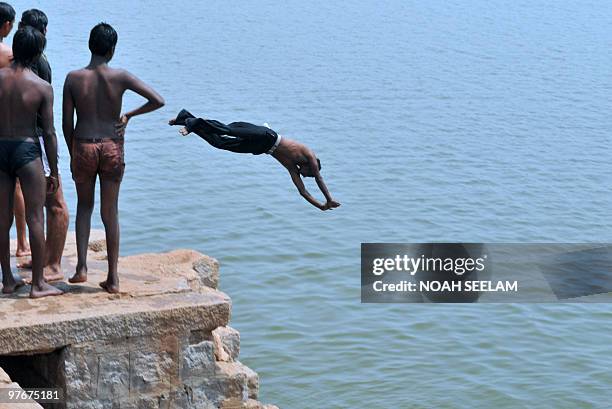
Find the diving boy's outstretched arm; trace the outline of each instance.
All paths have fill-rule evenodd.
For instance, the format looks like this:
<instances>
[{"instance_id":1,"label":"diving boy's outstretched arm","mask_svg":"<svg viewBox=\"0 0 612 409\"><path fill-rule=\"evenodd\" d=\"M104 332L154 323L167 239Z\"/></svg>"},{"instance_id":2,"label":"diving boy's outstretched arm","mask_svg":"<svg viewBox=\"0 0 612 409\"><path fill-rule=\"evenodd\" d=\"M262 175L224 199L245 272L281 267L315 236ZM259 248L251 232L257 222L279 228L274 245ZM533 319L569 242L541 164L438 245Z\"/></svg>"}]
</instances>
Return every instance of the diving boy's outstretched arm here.
<instances>
[{"instance_id":1,"label":"diving boy's outstretched arm","mask_svg":"<svg viewBox=\"0 0 612 409\"><path fill-rule=\"evenodd\" d=\"M305 186L301 177L298 168L294 169L288 169L289 173L294 184L303 198L311 204L321 210L327 210L326 205L321 203L309 193Z\"/></svg>"},{"instance_id":2,"label":"diving boy's outstretched arm","mask_svg":"<svg viewBox=\"0 0 612 409\"><path fill-rule=\"evenodd\" d=\"M327 187L319 170L319 163L316 157L310 150L307 155L309 166L311 170L317 184L319 188L325 197L326 201L325 210L336 208L340 206L340 203L334 200L331 195Z\"/></svg>"}]
</instances>

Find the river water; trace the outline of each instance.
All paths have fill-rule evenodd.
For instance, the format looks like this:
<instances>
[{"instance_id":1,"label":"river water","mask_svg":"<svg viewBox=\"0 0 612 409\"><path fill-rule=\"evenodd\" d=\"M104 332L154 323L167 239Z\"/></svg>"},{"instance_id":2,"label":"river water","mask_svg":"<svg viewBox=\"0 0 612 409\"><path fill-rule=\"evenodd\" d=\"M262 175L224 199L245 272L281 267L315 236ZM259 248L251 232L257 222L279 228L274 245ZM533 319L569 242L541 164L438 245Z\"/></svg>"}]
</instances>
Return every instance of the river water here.
<instances>
[{"instance_id":1,"label":"river water","mask_svg":"<svg viewBox=\"0 0 612 409\"><path fill-rule=\"evenodd\" d=\"M242 334L241 360L261 374L261 399L284 408L602 408L612 397L612 313L608 305L414 305L408 304L368 305L360 303L360 243L447 241L493 242L612 242L612 173L610 139L612 7L604 1L346 1L258 1L92 2L12 1L18 12L37 5L50 16L47 54L53 69L56 94L56 126L60 130L61 90L66 72L88 64L87 38L91 27L103 19L116 27L120 37L113 65L126 68L152 85L166 98L166 108L131 121L126 138L126 173L121 195L122 255L191 247L220 259L222 267L222 289L234 299L232 323ZM279 132L308 144L321 158L323 175L342 208L322 213L299 198L286 172L269 156L236 155L213 149L196 136L183 138L165 123L182 108L221 121L267 122ZM69 177L66 147L62 144L61 169L66 178L66 198L74 216L77 198ZM125 106L133 107L141 100L129 95Z\"/></svg>"}]
</instances>

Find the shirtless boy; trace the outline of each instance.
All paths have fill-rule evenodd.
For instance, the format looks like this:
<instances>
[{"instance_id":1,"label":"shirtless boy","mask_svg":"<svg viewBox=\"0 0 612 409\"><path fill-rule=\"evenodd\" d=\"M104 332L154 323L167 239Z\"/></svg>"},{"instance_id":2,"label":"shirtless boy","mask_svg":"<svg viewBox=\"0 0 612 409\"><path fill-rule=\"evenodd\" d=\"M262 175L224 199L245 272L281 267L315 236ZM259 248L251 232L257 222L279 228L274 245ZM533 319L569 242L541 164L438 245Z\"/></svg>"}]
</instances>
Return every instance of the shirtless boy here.
<instances>
[{"instance_id":1,"label":"shirtless boy","mask_svg":"<svg viewBox=\"0 0 612 409\"><path fill-rule=\"evenodd\" d=\"M0 2L0 68L8 67L12 61L12 48L2 41L9 35L13 28L16 14L12 6L4 2ZM16 224L17 236L17 243L16 256L19 257L30 255L30 251L26 236L25 206L22 192L17 178L14 201L14 212Z\"/></svg>"},{"instance_id":2,"label":"shirtless boy","mask_svg":"<svg viewBox=\"0 0 612 409\"><path fill-rule=\"evenodd\" d=\"M119 281L117 271L120 235L118 217L118 199L120 186L124 171L124 145L123 134L128 122L132 117L153 111L163 106L165 102L160 95L139 79L125 70L111 68L108 64L113 57L118 37L116 31L107 23L100 23L91 30L89 41L89 47L92 54L89 65L84 68L70 72L65 80L63 103L63 130L71 158L72 175L76 185L78 200L76 222L76 229L78 260L75 274L68 280L72 283L86 282L87 278L87 253L90 230L91 217L94 205L96 178L100 177L101 209L101 216L105 228L108 258L108 275L106 280L100 283L101 287L110 293L119 293ZM145 104L138 108L121 115L122 99L126 90L134 91L148 100ZM74 114L75 110L77 118L76 127L74 123Z\"/></svg>"},{"instance_id":3,"label":"shirtless boy","mask_svg":"<svg viewBox=\"0 0 612 409\"><path fill-rule=\"evenodd\" d=\"M45 204L46 214L46 257L44 270L45 280L50 281L64 280L64 274L61 267L61 263L69 224L68 208L63 195L63 182L58 174L58 189L54 192L47 195ZM15 199L15 214L18 241L17 256L27 255L29 251L25 237L25 228L24 209L18 180ZM18 28L29 26L39 31L46 39L48 22L48 18L43 11L36 9L30 9L23 12ZM43 51L39 58L32 64L31 69L37 76L49 83L52 83L52 73L50 65ZM43 148L42 152L43 166L46 178L51 175L46 152ZM41 118L39 114L37 124L39 139L42 145L42 131ZM32 266L29 261L18 264L19 268L28 268Z\"/></svg>"},{"instance_id":4,"label":"shirtless boy","mask_svg":"<svg viewBox=\"0 0 612 409\"><path fill-rule=\"evenodd\" d=\"M15 21L15 11L12 6L4 2L0 2L0 68L4 68L10 64L12 57L12 51L10 46L6 45L3 41L11 32Z\"/></svg>"},{"instance_id":5,"label":"shirtless boy","mask_svg":"<svg viewBox=\"0 0 612 409\"><path fill-rule=\"evenodd\" d=\"M311 204L323 211L336 208L341 205L332 198L320 173L321 165L314 152L301 143L282 137L269 128L244 122L234 122L227 125L215 120L196 118L186 110L182 110L175 119L169 121L169 125L184 125L180 132L184 137L193 131L211 145L219 149L226 150L237 153L250 153L256 155L266 153L271 155L287 169L294 184L303 198ZM321 203L310 194L302 181L302 177L314 177L319 188L326 199L326 203Z\"/></svg>"},{"instance_id":6,"label":"shirtless boy","mask_svg":"<svg viewBox=\"0 0 612 409\"><path fill-rule=\"evenodd\" d=\"M0 68L8 67L12 61L12 51L11 47L4 43L4 39L9 35L13 28L16 14L12 6L4 2L0 2ZM15 213L21 212L21 217L16 217L17 225L17 247L16 254L18 257L30 254L29 245L26 238L25 206L23 202L23 196L20 188L16 188L15 192L14 203ZM23 278L13 273L15 282L21 282Z\"/></svg>"},{"instance_id":7,"label":"shirtless boy","mask_svg":"<svg viewBox=\"0 0 612 409\"><path fill-rule=\"evenodd\" d=\"M29 229L32 258L32 281L30 297L35 298L63 294L60 290L46 283L43 276L45 256L44 220L43 208L47 191L54 192L58 189L57 144L53 120L53 91L51 85L40 79L29 68L39 57L44 49L45 39L41 33L30 27L17 30L13 40L13 61L11 65L0 70L0 198L3 202L0 207L0 261L3 274L3 293L11 293L24 282L14 280L10 265L10 230L13 218L13 201L16 177L20 178L26 205L26 220ZM50 154L49 163L51 171L50 177L46 181L41 158L41 150L37 134L37 114L41 115L44 147Z\"/></svg>"}]
</instances>

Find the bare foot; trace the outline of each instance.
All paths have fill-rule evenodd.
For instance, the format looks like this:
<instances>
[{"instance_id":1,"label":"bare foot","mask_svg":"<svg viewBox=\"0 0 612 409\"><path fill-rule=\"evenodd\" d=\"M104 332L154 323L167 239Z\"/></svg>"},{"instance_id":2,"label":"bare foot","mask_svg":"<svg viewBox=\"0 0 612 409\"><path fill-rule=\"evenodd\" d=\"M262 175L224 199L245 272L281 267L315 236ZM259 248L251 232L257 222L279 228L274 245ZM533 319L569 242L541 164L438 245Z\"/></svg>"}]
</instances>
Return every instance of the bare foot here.
<instances>
[{"instance_id":1,"label":"bare foot","mask_svg":"<svg viewBox=\"0 0 612 409\"><path fill-rule=\"evenodd\" d=\"M65 279L64 274L60 266L56 265L52 266L48 266L44 268L44 277L45 281L49 282L58 281L62 281Z\"/></svg>"},{"instance_id":2,"label":"bare foot","mask_svg":"<svg viewBox=\"0 0 612 409\"><path fill-rule=\"evenodd\" d=\"M108 280L99 283L99 284L101 288L102 288L109 293L114 294L119 293L119 285L117 284L111 284L106 281Z\"/></svg>"},{"instance_id":3,"label":"bare foot","mask_svg":"<svg viewBox=\"0 0 612 409\"><path fill-rule=\"evenodd\" d=\"M28 247L24 248L19 247L16 251L16 257L22 257L29 256L31 255L31 251Z\"/></svg>"},{"instance_id":4,"label":"bare foot","mask_svg":"<svg viewBox=\"0 0 612 409\"><path fill-rule=\"evenodd\" d=\"M87 281L87 272L88 270L86 266L84 267L80 267L78 265L75 273L68 281L71 283L83 283Z\"/></svg>"},{"instance_id":5,"label":"bare foot","mask_svg":"<svg viewBox=\"0 0 612 409\"><path fill-rule=\"evenodd\" d=\"M63 292L47 283L44 282L40 285L32 285L30 293L30 298L40 298L50 296L57 296L63 294Z\"/></svg>"},{"instance_id":6,"label":"bare foot","mask_svg":"<svg viewBox=\"0 0 612 409\"><path fill-rule=\"evenodd\" d=\"M32 261L31 259L29 260L21 263L17 263L17 268L22 269L31 269L32 267Z\"/></svg>"},{"instance_id":7,"label":"bare foot","mask_svg":"<svg viewBox=\"0 0 612 409\"><path fill-rule=\"evenodd\" d=\"M20 277L13 276L13 278L10 283L5 283L3 284L2 293L5 294L9 294L13 293L19 288L25 285L26 284L25 280Z\"/></svg>"}]
</instances>

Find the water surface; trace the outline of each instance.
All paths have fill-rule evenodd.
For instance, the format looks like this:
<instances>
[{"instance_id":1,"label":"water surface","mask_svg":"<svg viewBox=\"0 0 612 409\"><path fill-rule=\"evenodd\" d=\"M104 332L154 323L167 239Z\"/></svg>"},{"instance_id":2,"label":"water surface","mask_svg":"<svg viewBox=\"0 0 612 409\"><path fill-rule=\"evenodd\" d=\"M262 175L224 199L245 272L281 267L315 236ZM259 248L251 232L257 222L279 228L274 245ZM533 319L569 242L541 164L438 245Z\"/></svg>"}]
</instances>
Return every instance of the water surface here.
<instances>
[{"instance_id":1,"label":"water surface","mask_svg":"<svg viewBox=\"0 0 612 409\"><path fill-rule=\"evenodd\" d=\"M167 3L132 1L81 2L13 1L19 12L37 5L49 14L48 57L54 70L57 115L65 73L88 63L87 32L102 19L117 27L119 39L114 65L124 67L151 83L167 100L165 109L133 120L127 133L127 168L121 200L122 255L189 247L217 257L222 264L222 287L234 300L232 323L242 334L241 360L259 372L262 380L261 399L284 408L593 408L611 400L612 314L608 305L360 305L360 242L484 241L489 242L612 242L612 214L610 138L612 7L606 2L401 1L367 2L178 1ZM286 173L270 156L235 155L213 149L196 137L182 138L164 123L184 107L196 114L225 121L269 122L279 132L308 144L319 154L330 190L343 206L335 212L318 212L299 197ZM66 196L74 216L76 203L74 189L67 177ZM62 146L62 172L69 176L66 148ZM129 96L125 104L131 108L141 100Z\"/></svg>"}]
</instances>

